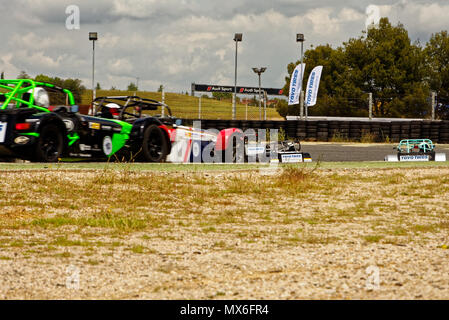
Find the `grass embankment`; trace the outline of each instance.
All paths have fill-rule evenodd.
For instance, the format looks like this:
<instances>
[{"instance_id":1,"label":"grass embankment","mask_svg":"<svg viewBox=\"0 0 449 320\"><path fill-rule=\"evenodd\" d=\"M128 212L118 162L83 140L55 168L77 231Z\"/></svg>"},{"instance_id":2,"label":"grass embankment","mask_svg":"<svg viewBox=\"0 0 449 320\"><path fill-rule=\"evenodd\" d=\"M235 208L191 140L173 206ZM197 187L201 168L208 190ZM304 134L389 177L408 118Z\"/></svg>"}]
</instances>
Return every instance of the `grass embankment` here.
<instances>
[{"instance_id":1,"label":"grass embankment","mask_svg":"<svg viewBox=\"0 0 449 320\"><path fill-rule=\"evenodd\" d=\"M174 116L181 118L198 118L199 98L181 94L171 93L165 93L165 102L170 108ZM227 120L232 118L232 104L231 100L221 101L209 98L202 98L202 104L201 109L202 119L225 119ZM109 90L97 90L97 97L104 96L111 96L118 95L123 96L134 95L134 91ZM138 91L137 96L161 101L162 97L161 93L156 92ZM246 119L246 106L242 104L236 104L236 119ZM259 107L248 106L248 120L257 120L259 117ZM271 120L284 120L273 108L267 108L267 119ZM90 90L86 90L82 97L81 105L89 105L92 100L92 94Z\"/></svg>"}]
</instances>

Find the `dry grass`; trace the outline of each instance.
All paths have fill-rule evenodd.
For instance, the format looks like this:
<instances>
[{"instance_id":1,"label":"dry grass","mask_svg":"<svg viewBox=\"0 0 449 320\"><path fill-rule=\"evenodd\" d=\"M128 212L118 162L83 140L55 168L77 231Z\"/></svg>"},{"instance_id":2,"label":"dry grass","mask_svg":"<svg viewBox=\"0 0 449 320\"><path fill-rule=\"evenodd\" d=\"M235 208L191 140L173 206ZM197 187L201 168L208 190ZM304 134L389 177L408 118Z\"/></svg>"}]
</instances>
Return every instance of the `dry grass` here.
<instances>
[{"instance_id":1,"label":"dry grass","mask_svg":"<svg viewBox=\"0 0 449 320\"><path fill-rule=\"evenodd\" d=\"M0 264L7 270L8 260L18 266L23 265L31 282L41 263L57 266L75 263L104 280L103 284L77 293L74 297L97 297L116 298L133 297L133 291L150 298L203 298L212 294L206 289L193 289L192 282L201 279L222 296L236 298L280 298L274 294L282 281L274 276L261 276L275 287L269 288L250 287L255 293L242 290L235 297L231 286L224 291L222 277L226 277L237 287L241 281L273 266L269 264L285 264L287 269L293 267L294 255L306 255L325 264L321 267L304 264L305 271L317 268L323 272L339 272L338 263L351 263L351 268L364 268L372 262L346 255L358 250L361 256L373 246L389 248L406 269L409 259L430 259L426 251L434 250L434 256L445 259L441 252L449 245L448 230L449 167L410 169L324 169L309 167L287 166L274 175L261 175L258 170L238 172L187 172L169 173L122 169L88 170L4 171L0 173L1 210L0 231ZM140 267L163 277L143 288L135 283L120 294L112 292L105 279L116 285L120 280L114 274L117 265L131 266L126 279L140 279ZM35 291L25 283L10 292L7 282L0 286L0 293L5 297L57 297L67 289L55 290L50 284ZM285 297L340 297L326 294L318 289L307 294L290 294ZM329 251L336 252L341 259L337 264L330 264L322 254ZM348 292L348 297L377 297L360 290ZM403 245L425 251L402 252ZM428 297L445 297L442 290L433 295L429 292ZM388 290L386 296L405 297ZM284 273L288 278L297 271ZM201 259L203 254L208 254L208 260ZM239 267L237 274L229 271ZM427 270L414 270L422 274ZM187 253L190 261L185 262Z\"/></svg>"}]
</instances>

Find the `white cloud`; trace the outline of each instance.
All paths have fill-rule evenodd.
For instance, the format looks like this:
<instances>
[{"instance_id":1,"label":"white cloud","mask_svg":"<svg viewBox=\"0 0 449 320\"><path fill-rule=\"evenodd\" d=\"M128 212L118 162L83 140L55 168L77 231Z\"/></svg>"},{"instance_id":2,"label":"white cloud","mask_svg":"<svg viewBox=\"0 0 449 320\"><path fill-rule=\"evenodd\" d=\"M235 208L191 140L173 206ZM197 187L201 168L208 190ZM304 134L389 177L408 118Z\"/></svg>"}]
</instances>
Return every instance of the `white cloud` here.
<instances>
[{"instance_id":1,"label":"white cloud","mask_svg":"<svg viewBox=\"0 0 449 320\"><path fill-rule=\"evenodd\" d=\"M21 70L20 70L15 66L11 63L11 60L13 55L12 54L8 54L1 57L0 58L0 70L4 72L6 78L14 78L19 74Z\"/></svg>"},{"instance_id":2,"label":"white cloud","mask_svg":"<svg viewBox=\"0 0 449 320\"><path fill-rule=\"evenodd\" d=\"M443 29L448 29L448 21L449 5L440 5L435 3L425 6L421 6L414 11L417 12L419 16L419 23L424 26L427 26L427 28L432 29L436 31Z\"/></svg>"},{"instance_id":3,"label":"white cloud","mask_svg":"<svg viewBox=\"0 0 449 320\"><path fill-rule=\"evenodd\" d=\"M146 0L75 0L17 0L0 3L0 18L3 22L0 34L2 41L0 67L13 77L22 69L33 75L40 73L84 79L86 86L90 86L92 44L87 39L88 31L98 31L100 36L96 49L96 79L104 87L116 86L123 89L134 78L139 76L141 88L155 90L161 84L177 92L188 90L191 82L232 84L234 80L234 62L235 44L232 39L235 32L243 32L243 40L238 49L238 82L243 85L255 85L257 80L250 67L267 66L268 70L263 77L263 83L268 87L283 87L287 64L299 58L299 49L294 36L300 31L306 35L306 46L324 44L339 45L350 38L359 36L365 25L365 9L373 0L348 0L341 2L326 0L285 0L265 1L255 0L218 2L207 0ZM393 0L380 7L381 15L390 17L395 24L400 20L410 32L412 38L420 37L425 43L431 33L449 28L449 21L445 16L449 9L446 1L413 1L403 2ZM78 4L81 12L81 31L68 31L65 27L65 7L70 4Z\"/></svg>"},{"instance_id":4,"label":"white cloud","mask_svg":"<svg viewBox=\"0 0 449 320\"><path fill-rule=\"evenodd\" d=\"M134 68L130 61L128 59L124 58L121 58L117 59L113 59L108 61L108 68L111 73L117 75L130 73L132 72Z\"/></svg>"}]
</instances>

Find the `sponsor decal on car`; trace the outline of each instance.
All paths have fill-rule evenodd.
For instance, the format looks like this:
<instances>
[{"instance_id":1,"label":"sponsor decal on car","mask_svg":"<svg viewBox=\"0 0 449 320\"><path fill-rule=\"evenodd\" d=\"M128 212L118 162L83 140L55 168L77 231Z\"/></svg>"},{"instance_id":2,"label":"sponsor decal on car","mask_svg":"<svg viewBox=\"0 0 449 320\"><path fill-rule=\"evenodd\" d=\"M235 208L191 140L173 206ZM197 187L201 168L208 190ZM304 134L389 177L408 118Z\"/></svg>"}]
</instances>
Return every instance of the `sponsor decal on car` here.
<instances>
[{"instance_id":1,"label":"sponsor decal on car","mask_svg":"<svg viewBox=\"0 0 449 320\"><path fill-rule=\"evenodd\" d=\"M247 148L247 154L248 156L252 156L262 154L266 151L266 147L265 146L255 145L248 145Z\"/></svg>"},{"instance_id":2,"label":"sponsor decal on car","mask_svg":"<svg viewBox=\"0 0 449 320\"><path fill-rule=\"evenodd\" d=\"M5 136L7 127L7 123L5 122L0 122L0 143L3 143L5 139Z\"/></svg>"},{"instance_id":3,"label":"sponsor decal on car","mask_svg":"<svg viewBox=\"0 0 449 320\"><path fill-rule=\"evenodd\" d=\"M301 153L295 153L291 154L281 154L281 162L284 163L295 163L302 162L303 158Z\"/></svg>"},{"instance_id":4,"label":"sponsor decal on car","mask_svg":"<svg viewBox=\"0 0 449 320\"><path fill-rule=\"evenodd\" d=\"M430 159L429 155L404 155L400 156L400 161L429 161Z\"/></svg>"},{"instance_id":5,"label":"sponsor decal on car","mask_svg":"<svg viewBox=\"0 0 449 320\"><path fill-rule=\"evenodd\" d=\"M100 130L101 128L101 124L99 123L94 122L90 122L89 124L89 128L96 130Z\"/></svg>"}]
</instances>

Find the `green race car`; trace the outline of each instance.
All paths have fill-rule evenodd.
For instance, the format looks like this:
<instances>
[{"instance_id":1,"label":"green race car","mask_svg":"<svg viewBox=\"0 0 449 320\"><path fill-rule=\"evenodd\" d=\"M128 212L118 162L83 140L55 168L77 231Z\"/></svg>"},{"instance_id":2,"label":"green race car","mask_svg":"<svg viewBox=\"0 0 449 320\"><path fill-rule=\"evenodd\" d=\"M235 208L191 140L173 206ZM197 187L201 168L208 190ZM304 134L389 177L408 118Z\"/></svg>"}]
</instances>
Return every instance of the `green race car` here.
<instances>
[{"instance_id":1,"label":"green race car","mask_svg":"<svg viewBox=\"0 0 449 320\"><path fill-rule=\"evenodd\" d=\"M132 125L124 121L88 116L79 114L73 95L70 91L47 83L42 83L27 79L20 79L16 80L0 80L0 158L14 158L42 162L55 162L65 158L90 159L107 159L123 151L133 152L125 149L131 133ZM50 106L50 93L64 94L67 103L64 105Z\"/></svg>"}]
</instances>

